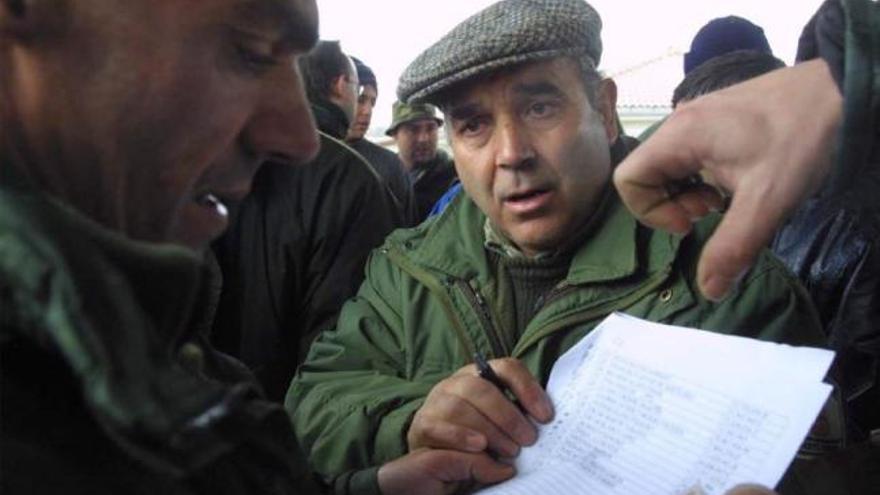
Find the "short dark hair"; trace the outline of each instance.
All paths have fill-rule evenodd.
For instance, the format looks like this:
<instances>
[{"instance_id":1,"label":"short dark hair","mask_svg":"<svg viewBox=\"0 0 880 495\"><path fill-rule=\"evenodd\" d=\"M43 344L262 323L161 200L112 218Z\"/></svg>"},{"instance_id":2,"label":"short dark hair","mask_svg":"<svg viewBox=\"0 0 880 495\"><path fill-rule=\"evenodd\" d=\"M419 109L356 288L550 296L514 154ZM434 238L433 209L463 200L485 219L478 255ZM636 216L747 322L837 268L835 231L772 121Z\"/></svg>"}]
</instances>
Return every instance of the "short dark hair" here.
<instances>
[{"instance_id":1,"label":"short dark hair","mask_svg":"<svg viewBox=\"0 0 880 495\"><path fill-rule=\"evenodd\" d=\"M349 59L342 51L339 41L331 41L321 40L307 55L299 59L299 67L305 83L306 94L310 101L326 100L329 96L333 82L339 77L345 75L350 75L351 69Z\"/></svg>"},{"instance_id":2,"label":"short dark hair","mask_svg":"<svg viewBox=\"0 0 880 495\"><path fill-rule=\"evenodd\" d=\"M353 60L358 76L360 86L371 86L378 91L377 81L374 72L365 63L356 57L351 56L352 62Z\"/></svg>"},{"instance_id":3,"label":"short dark hair","mask_svg":"<svg viewBox=\"0 0 880 495\"><path fill-rule=\"evenodd\" d=\"M751 50L738 50L711 59L691 71L674 90L672 101L673 108L680 102L693 99L701 95L725 88L780 68L785 67L785 63L770 54Z\"/></svg>"}]
</instances>

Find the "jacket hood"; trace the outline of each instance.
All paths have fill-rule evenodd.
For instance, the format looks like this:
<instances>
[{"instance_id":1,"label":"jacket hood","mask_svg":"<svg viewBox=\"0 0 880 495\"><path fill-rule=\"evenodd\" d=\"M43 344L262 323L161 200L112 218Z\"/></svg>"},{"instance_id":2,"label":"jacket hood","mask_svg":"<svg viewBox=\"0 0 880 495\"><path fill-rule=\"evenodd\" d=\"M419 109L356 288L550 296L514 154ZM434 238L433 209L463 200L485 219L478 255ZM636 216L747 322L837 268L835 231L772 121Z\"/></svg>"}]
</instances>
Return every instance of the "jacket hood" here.
<instances>
[{"instance_id":1,"label":"jacket hood","mask_svg":"<svg viewBox=\"0 0 880 495\"><path fill-rule=\"evenodd\" d=\"M340 107L329 101L322 100L311 102L311 108L316 121L317 127L323 132L328 134L337 139L344 139L347 133L350 123L348 118Z\"/></svg>"}]
</instances>

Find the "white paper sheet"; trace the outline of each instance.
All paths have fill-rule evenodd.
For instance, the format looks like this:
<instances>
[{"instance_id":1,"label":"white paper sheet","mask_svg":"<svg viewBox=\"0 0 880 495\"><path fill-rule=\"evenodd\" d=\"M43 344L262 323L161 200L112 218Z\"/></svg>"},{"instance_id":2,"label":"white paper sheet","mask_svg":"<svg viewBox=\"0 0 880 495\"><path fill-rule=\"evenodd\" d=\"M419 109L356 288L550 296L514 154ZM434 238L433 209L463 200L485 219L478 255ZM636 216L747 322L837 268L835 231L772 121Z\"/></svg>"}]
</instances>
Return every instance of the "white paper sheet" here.
<instances>
[{"instance_id":1,"label":"white paper sheet","mask_svg":"<svg viewBox=\"0 0 880 495\"><path fill-rule=\"evenodd\" d=\"M512 480L480 492L488 494L678 495L697 486L708 495L720 494L739 483L754 482L773 487L779 481L832 389L821 381L833 360L832 351L783 345L648 322L615 313L557 361L548 382L548 391L557 412L553 423L539 427L539 440L534 446L524 449L516 462L518 473Z\"/></svg>"}]
</instances>

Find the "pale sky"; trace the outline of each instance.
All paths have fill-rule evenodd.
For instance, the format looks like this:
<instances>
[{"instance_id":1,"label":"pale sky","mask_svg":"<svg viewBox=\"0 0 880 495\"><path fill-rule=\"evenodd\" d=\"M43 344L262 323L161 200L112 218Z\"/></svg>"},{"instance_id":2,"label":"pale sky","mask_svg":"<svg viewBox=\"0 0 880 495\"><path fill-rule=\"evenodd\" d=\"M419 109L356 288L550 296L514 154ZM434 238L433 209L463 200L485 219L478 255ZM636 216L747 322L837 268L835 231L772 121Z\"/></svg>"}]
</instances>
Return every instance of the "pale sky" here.
<instances>
[{"instance_id":1,"label":"pale sky","mask_svg":"<svg viewBox=\"0 0 880 495\"><path fill-rule=\"evenodd\" d=\"M693 36L701 26L713 18L734 15L744 17L763 27L775 55L789 64L793 62L797 41L802 28L821 3L821 0L668 0L658 1L636 0L591 0L592 4L603 18L603 37L604 50L599 69L612 72L658 56L672 48L687 52ZM384 128L390 121L391 108L400 73L416 56L464 19L491 4L495 0L317 0L320 13L320 34L323 39L340 40L344 51L361 59L375 71L379 86L379 99L373 117L373 126Z\"/></svg>"}]
</instances>

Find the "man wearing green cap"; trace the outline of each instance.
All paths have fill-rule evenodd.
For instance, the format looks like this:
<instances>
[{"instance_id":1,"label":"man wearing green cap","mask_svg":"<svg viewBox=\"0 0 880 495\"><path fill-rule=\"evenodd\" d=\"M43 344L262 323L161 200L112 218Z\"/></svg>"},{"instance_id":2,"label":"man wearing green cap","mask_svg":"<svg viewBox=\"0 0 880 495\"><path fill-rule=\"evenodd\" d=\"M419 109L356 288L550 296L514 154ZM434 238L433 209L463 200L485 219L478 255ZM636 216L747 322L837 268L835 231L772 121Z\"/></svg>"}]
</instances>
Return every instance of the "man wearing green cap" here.
<instances>
[{"instance_id":1,"label":"man wearing green cap","mask_svg":"<svg viewBox=\"0 0 880 495\"><path fill-rule=\"evenodd\" d=\"M398 153L405 170L409 175L413 188L417 223L425 219L433 206L446 190L454 184L457 179L456 172L452 161L446 153L438 149L438 127L444 123L437 115L437 110L433 105L422 103L408 104L397 100L392 107L392 123L385 134L394 138L398 149Z\"/></svg>"},{"instance_id":2,"label":"man wearing green cap","mask_svg":"<svg viewBox=\"0 0 880 495\"><path fill-rule=\"evenodd\" d=\"M419 448L449 448L507 459L537 440L534 424L553 420L553 405L542 388L556 359L612 312L621 311L649 320L795 344L820 345L823 339L816 315L803 290L776 260L765 253L732 295L716 304L695 291L696 255L718 218L698 223L687 236L676 236L643 228L621 203L610 183L612 167L629 151L619 136L615 118L616 85L598 74L601 20L593 8L581 0L503 0L472 16L418 57L401 76L397 95L406 103L436 103L443 111L457 171L466 193L458 196L440 216L413 229L394 232L371 258L359 296L345 304L336 328L316 341L289 392L286 405L294 412L294 428L316 470L330 478L346 470L380 462ZM519 408L499 389L475 373L474 354L482 354L519 403Z\"/></svg>"}]
</instances>

